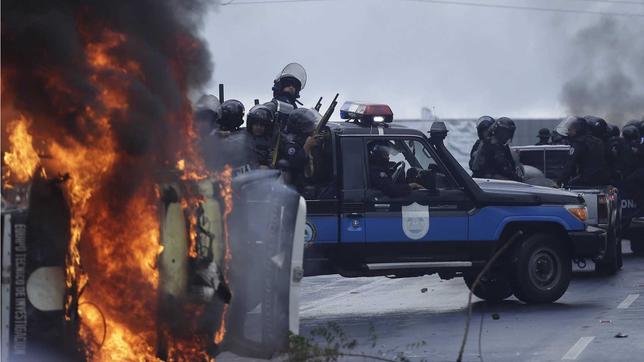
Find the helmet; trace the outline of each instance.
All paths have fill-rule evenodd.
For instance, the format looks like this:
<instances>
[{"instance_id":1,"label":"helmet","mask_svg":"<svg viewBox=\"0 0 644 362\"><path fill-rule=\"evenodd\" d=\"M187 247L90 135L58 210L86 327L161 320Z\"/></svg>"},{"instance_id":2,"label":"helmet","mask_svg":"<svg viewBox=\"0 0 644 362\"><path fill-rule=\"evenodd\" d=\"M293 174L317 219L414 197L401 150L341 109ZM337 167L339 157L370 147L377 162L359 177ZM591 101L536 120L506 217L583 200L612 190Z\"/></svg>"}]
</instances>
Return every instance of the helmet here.
<instances>
[{"instance_id":1,"label":"helmet","mask_svg":"<svg viewBox=\"0 0 644 362\"><path fill-rule=\"evenodd\" d=\"M635 119L631 120L630 120L625 123L625 126L633 125L639 128L640 121Z\"/></svg>"},{"instance_id":2,"label":"helmet","mask_svg":"<svg viewBox=\"0 0 644 362\"><path fill-rule=\"evenodd\" d=\"M286 132L291 133L297 135L308 135L314 131L317 123L321 118L321 115L317 111L307 108L299 108L292 111L289 115L287 122L286 128Z\"/></svg>"},{"instance_id":3,"label":"helmet","mask_svg":"<svg viewBox=\"0 0 644 362\"><path fill-rule=\"evenodd\" d=\"M495 121L492 117L488 116L481 116L477 121L477 126L476 126L479 139L482 139L486 137L488 129L490 128Z\"/></svg>"},{"instance_id":4,"label":"helmet","mask_svg":"<svg viewBox=\"0 0 644 362\"><path fill-rule=\"evenodd\" d=\"M597 138L604 139L608 137L608 126L607 122L603 119L598 117L590 116L585 116L584 118L589 126L591 134Z\"/></svg>"},{"instance_id":5,"label":"helmet","mask_svg":"<svg viewBox=\"0 0 644 362\"><path fill-rule=\"evenodd\" d=\"M220 125L222 130L233 130L239 128L243 123L243 119L245 108L243 104L239 101L234 99L230 99L225 101L221 106L222 110L222 117L220 121Z\"/></svg>"},{"instance_id":6,"label":"helmet","mask_svg":"<svg viewBox=\"0 0 644 362\"><path fill-rule=\"evenodd\" d=\"M564 137L555 130L553 130L551 134L551 140L553 144L563 144L564 142Z\"/></svg>"},{"instance_id":7,"label":"helmet","mask_svg":"<svg viewBox=\"0 0 644 362\"><path fill-rule=\"evenodd\" d=\"M296 90L295 98L299 98L299 92L305 87L307 79L306 71L303 66L298 63L290 63L285 66L281 72L277 74L276 78L274 80L274 85L272 89L275 96L279 95L283 88L288 85L292 85L295 86Z\"/></svg>"},{"instance_id":8,"label":"helmet","mask_svg":"<svg viewBox=\"0 0 644 362\"><path fill-rule=\"evenodd\" d=\"M635 125L631 124L632 125L627 125L622 129L622 133L623 137L627 142L632 143L639 143L641 135L638 128Z\"/></svg>"},{"instance_id":9,"label":"helmet","mask_svg":"<svg viewBox=\"0 0 644 362\"><path fill-rule=\"evenodd\" d=\"M373 141L369 144L368 148L369 154L369 161L375 164L386 165L389 161L389 157L392 146L388 141L383 141Z\"/></svg>"},{"instance_id":10,"label":"helmet","mask_svg":"<svg viewBox=\"0 0 644 362\"><path fill-rule=\"evenodd\" d=\"M194 117L196 121L201 122L207 122L213 127L215 123L219 122L222 116L222 108L218 98L213 95L206 94L200 97L196 103L194 109Z\"/></svg>"},{"instance_id":11,"label":"helmet","mask_svg":"<svg viewBox=\"0 0 644 362\"><path fill-rule=\"evenodd\" d=\"M495 121L495 123L491 126L489 131L500 143L504 144L513 138L516 127L514 121L509 118L505 117L501 117Z\"/></svg>"},{"instance_id":12,"label":"helmet","mask_svg":"<svg viewBox=\"0 0 644 362\"><path fill-rule=\"evenodd\" d=\"M588 133L588 125L587 121L583 118L579 117L575 117L568 123L568 136L571 138L579 137Z\"/></svg>"},{"instance_id":13,"label":"helmet","mask_svg":"<svg viewBox=\"0 0 644 362\"><path fill-rule=\"evenodd\" d=\"M620 135L620 130L618 126L611 124L609 124L608 127L608 137L619 137Z\"/></svg>"},{"instance_id":14,"label":"helmet","mask_svg":"<svg viewBox=\"0 0 644 362\"><path fill-rule=\"evenodd\" d=\"M266 128L271 129L273 125L274 120L273 116L273 112L267 107L263 105L256 105L249 110L247 117L247 128L248 132L252 132L251 127L255 124L263 124Z\"/></svg>"},{"instance_id":15,"label":"helmet","mask_svg":"<svg viewBox=\"0 0 644 362\"><path fill-rule=\"evenodd\" d=\"M549 138L551 135L550 130L547 128L543 128L538 131L538 137L541 138Z\"/></svg>"}]
</instances>

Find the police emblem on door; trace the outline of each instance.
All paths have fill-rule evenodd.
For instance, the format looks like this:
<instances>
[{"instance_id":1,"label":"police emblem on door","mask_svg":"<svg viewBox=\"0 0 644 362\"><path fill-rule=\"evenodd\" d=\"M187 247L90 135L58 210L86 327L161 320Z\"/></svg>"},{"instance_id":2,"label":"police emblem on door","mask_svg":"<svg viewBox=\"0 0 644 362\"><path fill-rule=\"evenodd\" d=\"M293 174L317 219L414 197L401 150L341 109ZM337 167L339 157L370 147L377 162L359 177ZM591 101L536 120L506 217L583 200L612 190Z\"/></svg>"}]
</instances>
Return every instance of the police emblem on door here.
<instances>
[{"instance_id":1,"label":"police emblem on door","mask_svg":"<svg viewBox=\"0 0 644 362\"><path fill-rule=\"evenodd\" d=\"M412 240L417 240L423 238L428 232L430 223L429 220L429 206L423 206L417 203L412 203L414 204L402 207L402 228L405 235Z\"/></svg>"},{"instance_id":2,"label":"police emblem on door","mask_svg":"<svg viewBox=\"0 0 644 362\"><path fill-rule=\"evenodd\" d=\"M307 221L305 227L305 243L309 243L314 241L316 237L317 231L314 224L309 221Z\"/></svg>"}]
</instances>

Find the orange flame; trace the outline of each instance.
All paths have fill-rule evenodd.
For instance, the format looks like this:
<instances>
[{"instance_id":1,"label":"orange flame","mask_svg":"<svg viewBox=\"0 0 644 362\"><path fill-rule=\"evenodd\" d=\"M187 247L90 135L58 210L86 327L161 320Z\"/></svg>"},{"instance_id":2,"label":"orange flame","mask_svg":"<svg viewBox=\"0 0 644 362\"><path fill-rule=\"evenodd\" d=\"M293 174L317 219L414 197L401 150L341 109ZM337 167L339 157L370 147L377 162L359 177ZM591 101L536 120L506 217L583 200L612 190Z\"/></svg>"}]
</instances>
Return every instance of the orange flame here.
<instances>
[{"instance_id":1,"label":"orange flame","mask_svg":"<svg viewBox=\"0 0 644 362\"><path fill-rule=\"evenodd\" d=\"M224 202L223 226L224 230L225 251L224 264L224 278L227 283L229 282L228 277L229 266L232 260L232 254L230 246L228 227L228 218L233 209L232 176L232 168L230 165L226 165L224 169L217 177L221 186L220 195ZM220 344L224 339L226 332L226 318L228 310L228 305L224 305L220 325L215 335L214 339L215 343Z\"/></svg>"},{"instance_id":2,"label":"orange flame","mask_svg":"<svg viewBox=\"0 0 644 362\"><path fill-rule=\"evenodd\" d=\"M22 183L29 181L40 162L39 157L33 146L33 139L29 132L29 128L32 123L21 114L18 119L10 122L7 128L9 135L10 151L3 154L3 159L6 165L3 171L3 180L5 180L7 185L10 179L17 182Z\"/></svg>"},{"instance_id":3,"label":"orange flame","mask_svg":"<svg viewBox=\"0 0 644 362\"><path fill-rule=\"evenodd\" d=\"M30 130L31 123L40 123L28 114L5 123L3 107L3 127L8 133L8 151L3 154L3 184L7 187L13 182L25 183L30 181L38 167L42 165L42 175L65 175L63 186L70 212L70 238L67 251L65 283L69 293L65 301L65 318L72 321L76 304L81 321L80 334L86 359L96 361L157 361L158 336L169 335L170 331L159 331L157 303L159 278L157 261L164 248L160 245L160 229L157 206L161 193L151 174L145 175L137 188L121 200L114 200L115 167L141 166L141 160L120 150L113 125L118 116L126 116L130 108L128 96L128 79L144 80L140 65L114 50L129 40L124 34L105 29L96 39L84 33L80 36L85 42L85 65L90 71L89 80L97 91L97 101L72 110L64 109L61 113L73 113L85 137L82 142L66 133L64 129L48 130ZM165 160L166 164L180 171L182 180L198 181L210 177L192 144L196 137L191 127L190 109L186 105L180 114L167 115L187 136L187 140L171 140L179 150L174 160ZM169 342L168 360L214 360L207 356L198 337ZM64 81L62 76L53 72L47 75L46 90L50 93L53 104L64 98L78 96ZM185 200L184 210L190 209L190 243L189 256L196 257L196 217L194 211L203 200L193 197ZM232 210L232 195L230 183L232 170L229 166L219 179L222 184L222 197L225 201L224 222ZM227 228L224 224L227 263L231 259ZM41 160L35 146L49 156ZM222 320L220 340L225 332L225 324ZM115 74L119 76L117 82L109 76ZM44 140L44 144L35 143L33 139ZM49 136L48 131L56 132L55 136ZM205 342L212 341L209 333Z\"/></svg>"}]
</instances>

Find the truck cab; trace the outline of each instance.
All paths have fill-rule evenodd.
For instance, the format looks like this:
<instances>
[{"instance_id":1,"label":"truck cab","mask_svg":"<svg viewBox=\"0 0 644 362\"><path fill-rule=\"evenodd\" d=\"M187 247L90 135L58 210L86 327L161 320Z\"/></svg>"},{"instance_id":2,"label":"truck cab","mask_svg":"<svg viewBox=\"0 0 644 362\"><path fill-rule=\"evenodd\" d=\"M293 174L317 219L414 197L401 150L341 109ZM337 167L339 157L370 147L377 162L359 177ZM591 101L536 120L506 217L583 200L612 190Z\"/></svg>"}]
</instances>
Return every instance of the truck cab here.
<instances>
[{"instance_id":1,"label":"truck cab","mask_svg":"<svg viewBox=\"0 0 644 362\"><path fill-rule=\"evenodd\" d=\"M586 225L587 210L582 197L572 192L508 181L472 179L443 145L448 130L443 122L433 122L429 137L420 131L396 125L389 106L347 103L342 107L341 116L346 122L330 122L327 144L333 176L322 189L335 191L304 193L307 200L307 215L304 270L305 276L336 273L346 277L371 276L407 277L437 273L443 278L463 277L469 287L491 257L506 243L512 243L474 291L477 296L489 300L502 300L513 294L527 302L553 302L566 291L570 279L572 260L597 257L606 249L605 230ZM423 174L421 183L424 187L401 197L392 197L375 187L370 175L369 145L373 142L386 142L396 149L390 160L392 167L389 173L394 183L404 183Z\"/></svg>"}]
</instances>

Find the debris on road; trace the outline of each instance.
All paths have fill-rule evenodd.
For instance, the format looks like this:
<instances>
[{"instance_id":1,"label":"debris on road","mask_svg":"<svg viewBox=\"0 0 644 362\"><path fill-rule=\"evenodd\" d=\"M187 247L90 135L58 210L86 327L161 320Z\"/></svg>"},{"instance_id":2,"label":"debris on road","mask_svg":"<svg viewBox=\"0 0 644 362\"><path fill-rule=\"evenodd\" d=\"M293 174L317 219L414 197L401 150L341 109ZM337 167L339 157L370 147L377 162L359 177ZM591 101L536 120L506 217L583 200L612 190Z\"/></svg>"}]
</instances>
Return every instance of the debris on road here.
<instances>
[{"instance_id":1,"label":"debris on road","mask_svg":"<svg viewBox=\"0 0 644 362\"><path fill-rule=\"evenodd\" d=\"M426 293L428 290L428 288L423 288L419 291L421 291L421 293Z\"/></svg>"},{"instance_id":2,"label":"debris on road","mask_svg":"<svg viewBox=\"0 0 644 362\"><path fill-rule=\"evenodd\" d=\"M615 338L628 338L628 335L621 332L617 334L616 333Z\"/></svg>"}]
</instances>

